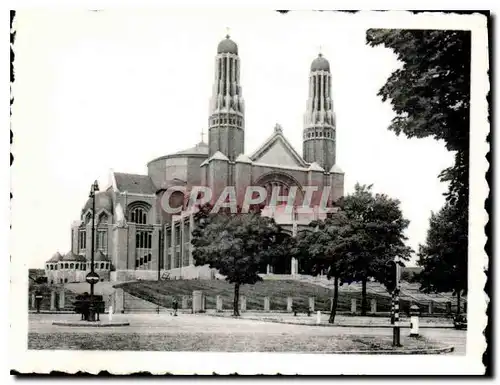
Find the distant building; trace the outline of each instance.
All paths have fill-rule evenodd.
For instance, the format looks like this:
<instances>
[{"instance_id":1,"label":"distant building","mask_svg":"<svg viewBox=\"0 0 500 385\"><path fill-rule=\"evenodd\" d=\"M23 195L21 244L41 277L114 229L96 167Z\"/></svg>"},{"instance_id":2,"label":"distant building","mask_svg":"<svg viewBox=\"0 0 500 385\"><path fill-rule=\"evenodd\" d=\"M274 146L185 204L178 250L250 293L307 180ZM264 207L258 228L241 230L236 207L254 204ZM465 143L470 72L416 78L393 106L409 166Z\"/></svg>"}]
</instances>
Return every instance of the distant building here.
<instances>
[{"instance_id":1,"label":"distant building","mask_svg":"<svg viewBox=\"0 0 500 385\"><path fill-rule=\"evenodd\" d=\"M191 148L151 160L147 165L149 174L141 175L110 172L110 187L96 195L95 245L96 255L96 270L102 279L116 281L135 279L156 279L158 272L168 271L171 277L214 279L216 273L207 267L194 267L190 237L193 224L192 212L184 211L177 215L167 214L160 205L167 188L174 186L184 186L188 191L194 186L209 186L217 197L226 186L234 186L237 192L244 191L247 186L261 186L270 192L273 187L279 187L281 195L287 195L293 186L298 186L297 201L301 202L305 186L315 185L321 192L326 185L332 187L327 202L332 203L344 195L344 173L336 163L336 124L333 106L330 64L321 54L311 63L309 75L309 91L304 119L302 157L284 136L282 127L277 124L259 149L249 155L245 155L245 110L240 81L240 59L236 43L227 36L217 47L213 91L210 103L208 144L202 141ZM83 207L80 218L72 227L72 251L64 256L56 254L46 264L46 273L50 283L83 281L90 268L92 202L90 198ZM293 235L302 226L325 213L303 214L266 210L265 215L271 215ZM296 261L287 260L278 265L265 267L261 273L298 274L299 267ZM183 205L186 198L180 191L170 195L170 206ZM237 200L243 199L240 193Z\"/></svg>"}]
</instances>

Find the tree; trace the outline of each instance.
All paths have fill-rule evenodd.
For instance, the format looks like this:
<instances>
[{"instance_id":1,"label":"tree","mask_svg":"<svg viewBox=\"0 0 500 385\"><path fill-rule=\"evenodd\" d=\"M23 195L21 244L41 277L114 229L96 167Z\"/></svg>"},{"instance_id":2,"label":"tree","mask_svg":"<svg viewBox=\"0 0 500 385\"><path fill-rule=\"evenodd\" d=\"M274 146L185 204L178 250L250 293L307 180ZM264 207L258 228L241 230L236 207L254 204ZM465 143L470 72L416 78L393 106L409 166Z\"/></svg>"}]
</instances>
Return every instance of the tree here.
<instances>
[{"instance_id":1,"label":"tree","mask_svg":"<svg viewBox=\"0 0 500 385\"><path fill-rule=\"evenodd\" d=\"M347 251L343 242L344 233L350 231L349 225L346 216L341 212L337 212L323 220L312 221L309 225L309 228L300 232L297 236L297 243L294 252L294 254L305 269L315 275L322 271L326 270L328 279L334 278L334 295L329 319L329 323L334 323L338 300L338 292L342 277L341 273L342 259Z\"/></svg>"},{"instance_id":2,"label":"tree","mask_svg":"<svg viewBox=\"0 0 500 385\"><path fill-rule=\"evenodd\" d=\"M208 205L201 209L195 218L197 225L193 231L191 243L194 245L193 256L196 266L208 264L212 268L216 269L225 276L227 281L234 284L233 316L239 316L239 289L242 284L253 284L263 279L258 275L260 267L270 258L270 249L275 245L280 234L280 229L272 218L262 216L258 210L247 213L232 214L225 212L215 214L211 213Z\"/></svg>"},{"instance_id":3,"label":"tree","mask_svg":"<svg viewBox=\"0 0 500 385\"><path fill-rule=\"evenodd\" d=\"M421 284L421 290L425 292L447 292L452 291L457 297L457 314L460 314L460 296L467 293L467 232L459 233L456 228L457 226L455 219L460 216L456 211L456 206L448 203L436 214L431 214L430 224L425 245L421 245L418 253L419 257L418 264L424 268L422 272L416 275Z\"/></svg>"},{"instance_id":4,"label":"tree","mask_svg":"<svg viewBox=\"0 0 500 385\"><path fill-rule=\"evenodd\" d=\"M388 290L392 291L395 286L394 272L394 256L400 256L402 265L410 258L411 248L405 245L406 238L403 231L408 227L409 221L403 217L399 201L382 194L372 194L372 186L356 184L354 193L346 196L339 203L340 207L348 221L348 225L342 233L342 245L344 256L341 261L342 280L347 283L356 282L362 282L362 293L361 314L366 316L367 302L367 281L372 278L385 285Z\"/></svg>"},{"instance_id":5,"label":"tree","mask_svg":"<svg viewBox=\"0 0 500 385\"><path fill-rule=\"evenodd\" d=\"M367 33L367 43L372 46L382 45L393 50L397 57L403 64L401 68L393 72L378 94L385 101L389 100L396 114L389 128L398 135L402 133L408 137L426 138L431 137L437 140L443 140L448 150L455 152L454 165L442 171L439 177L441 181L449 183L446 199L448 207L447 218L455 225L449 230L455 232L452 238L465 240L468 228L469 166L469 135L471 36L470 31L430 30L401 30L369 29ZM463 266L462 242L450 245L446 239L435 239L434 244L442 243L442 247L449 246L458 247L454 254L457 259L453 265ZM436 277L430 271L427 277ZM466 274L459 275L466 280Z\"/></svg>"}]
</instances>

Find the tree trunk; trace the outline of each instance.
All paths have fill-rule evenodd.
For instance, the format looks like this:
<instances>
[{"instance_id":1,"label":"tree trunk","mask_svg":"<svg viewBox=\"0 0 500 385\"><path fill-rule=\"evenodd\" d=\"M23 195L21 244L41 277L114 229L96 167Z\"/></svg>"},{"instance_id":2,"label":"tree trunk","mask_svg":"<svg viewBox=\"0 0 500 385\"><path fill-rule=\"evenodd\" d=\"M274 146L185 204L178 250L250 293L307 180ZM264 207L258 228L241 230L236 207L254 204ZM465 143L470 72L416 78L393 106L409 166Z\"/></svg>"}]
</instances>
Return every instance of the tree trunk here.
<instances>
[{"instance_id":1,"label":"tree trunk","mask_svg":"<svg viewBox=\"0 0 500 385\"><path fill-rule=\"evenodd\" d=\"M240 283L236 282L234 287L234 291L233 310L233 316L240 316L239 309L239 293Z\"/></svg>"},{"instance_id":2,"label":"tree trunk","mask_svg":"<svg viewBox=\"0 0 500 385\"><path fill-rule=\"evenodd\" d=\"M366 310L367 292L367 279L365 278L363 278L362 283L362 293L361 310L361 314L362 316L366 316Z\"/></svg>"},{"instance_id":3,"label":"tree trunk","mask_svg":"<svg viewBox=\"0 0 500 385\"><path fill-rule=\"evenodd\" d=\"M329 319L329 323L333 324L335 319L336 312L338 300L338 278L339 277L335 276L334 281L334 293L333 302Z\"/></svg>"},{"instance_id":4,"label":"tree trunk","mask_svg":"<svg viewBox=\"0 0 500 385\"><path fill-rule=\"evenodd\" d=\"M457 290L457 313L455 314L460 315L461 310L460 301L461 297L460 292L460 290Z\"/></svg>"}]
</instances>

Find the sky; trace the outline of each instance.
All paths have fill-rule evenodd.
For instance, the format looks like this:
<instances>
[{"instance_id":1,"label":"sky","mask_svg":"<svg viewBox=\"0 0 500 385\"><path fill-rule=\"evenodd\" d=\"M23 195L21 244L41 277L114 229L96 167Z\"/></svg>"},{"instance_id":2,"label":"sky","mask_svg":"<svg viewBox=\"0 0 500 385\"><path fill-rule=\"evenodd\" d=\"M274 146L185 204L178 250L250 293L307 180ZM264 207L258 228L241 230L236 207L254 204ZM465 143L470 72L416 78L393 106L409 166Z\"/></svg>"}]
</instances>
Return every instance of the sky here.
<instances>
[{"instance_id":1,"label":"sky","mask_svg":"<svg viewBox=\"0 0 500 385\"><path fill-rule=\"evenodd\" d=\"M276 123L282 126L284 134L301 155L303 116L306 108L309 66L320 50L330 62L334 108L337 119L337 163L345 173L345 193L353 192L355 183L373 184L373 190L400 200L403 214L411 222L407 232L409 245L416 250L425 240L430 214L442 207L447 186L438 180L439 172L453 163L453 154L446 151L443 143L430 139L407 139L387 130L394 115L389 103L383 103L377 92L391 73L401 65L389 49L365 45L365 30L373 26L368 19L340 13L295 12L285 15L269 11L157 10L58 11L28 10L18 11L16 20L14 105L12 115L14 165L11 170L11 186L14 196L11 206L11 253L31 267L39 267L57 251L66 252L70 250L70 226L79 216L93 182L96 178L104 190L109 184L109 170L146 174L146 163L153 158L190 147L200 141L202 131L206 133L217 43L230 31L231 38L238 44L241 63L241 82L245 104L245 153L250 154L271 134Z\"/></svg>"}]
</instances>

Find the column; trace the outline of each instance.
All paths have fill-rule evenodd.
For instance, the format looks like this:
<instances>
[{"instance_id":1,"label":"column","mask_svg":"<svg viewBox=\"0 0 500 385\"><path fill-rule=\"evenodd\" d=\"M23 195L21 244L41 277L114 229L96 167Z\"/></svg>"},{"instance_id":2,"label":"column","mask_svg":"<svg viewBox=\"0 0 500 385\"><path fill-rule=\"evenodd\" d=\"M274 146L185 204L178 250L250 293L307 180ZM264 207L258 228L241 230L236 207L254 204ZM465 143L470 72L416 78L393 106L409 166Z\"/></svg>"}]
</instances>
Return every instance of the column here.
<instances>
[{"instance_id":1,"label":"column","mask_svg":"<svg viewBox=\"0 0 500 385\"><path fill-rule=\"evenodd\" d=\"M247 304L246 303L246 296L240 296L240 309L242 312L246 311Z\"/></svg>"},{"instance_id":2,"label":"column","mask_svg":"<svg viewBox=\"0 0 500 385\"><path fill-rule=\"evenodd\" d=\"M351 301L351 312L352 314L356 314L356 298L352 298Z\"/></svg>"},{"instance_id":3,"label":"column","mask_svg":"<svg viewBox=\"0 0 500 385\"><path fill-rule=\"evenodd\" d=\"M36 308L36 300L35 295L33 292L31 295L31 308L34 309Z\"/></svg>"},{"instance_id":4,"label":"column","mask_svg":"<svg viewBox=\"0 0 500 385\"><path fill-rule=\"evenodd\" d=\"M264 297L264 311L270 311L270 298L268 297Z\"/></svg>"},{"instance_id":5,"label":"column","mask_svg":"<svg viewBox=\"0 0 500 385\"><path fill-rule=\"evenodd\" d=\"M113 307L114 313L124 313L124 294L123 289L117 288L114 292L114 303Z\"/></svg>"},{"instance_id":6,"label":"column","mask_svg":"<svg viewBox=\"0 0 500 385\"><path fill-rule=\"evenodd\" d=\"M218 312L222 312L223 310L223 301L221 296L219 295L217 295L216 298L216 311Z\"/></svg>"},{"instance_id":7,"label":"column","mask_svg":"<svg viewBox=\"0 0 500 385\"><path fill-rule=\"evenodd\" d=\"M191 235L194 229L194 219L193 214L190 214L189 219L189 240L191 240ZM189 251L189 265L194 265L194 262L192 253L193 249L193 246L190 242Z\"/></svg>"},{"instance_id":8,"label":"column","mask_svg":"<svg viewBox=\"0 0 500 385\"><path fill-rule=\"evenodd\" d=\"M429 302L428 308L428 312L431 316L433 313L433 302L431 302L433 301Z\"/></svg>"},{"instance_id":9,"label":"column","mask_svg":"<svg viewBox=\"0 0 500 385\"><path fill-rule=\"evenodd\" d=\"M202 312L203 308L203 292L198 290L194 291L193 292L192 297L193 295L192 304L193 313L198 313Z\"/></svg>"},{"instance_id":10,"label":"column","mask_svg":"<svg viewBox=\"0 0 500 385\"><path fill-rule=\"evenodd\" d=\"M54 290L51 291L50 306L50 310L52 311L56 310L56 291Z\"/></svg>"},{"instance_id":11,"label":"column","mask_svg":"<svg viewBox=\"0 0 500 385\"><path fill-rule=\"evenodd\" d=\"M296 265L297 261L296 258L292 258L291 261L291 273L292 275L296 275L298 273L296 267L297 267Z\"/></svg>"},{"instance_id":12,"label":"column","mask_svg":"<svg viewBox=\"0 0 500 385\"><path fill-rule=\"evenodd\" d=\"M311 312L314 312L315 310L315 298L313 297L309 297L309 308Z\"/></svg>"},{"instance_id":13,"label":"column","mask_svg":"<svg viewBox=\"0 0 500 385\"><path fill-rule=\"evenodd\" d=\"M188 296L184 295L182 297L182 309L187 309L188 307Z\"/></svg>"},{"instance_id":14,"label":"column","mask_svg":"<svg viewBox=\"0 0 500 385\"><path fill-rule=\"evenodd\" d=\"M65 293L63 289L59 291L59 309L62 310L64 309L65 305Z\"/></svg>"},{"instance_id":15,"label":"column","mask_svg":"<svg viewBox=\"0 0 500 385\"><path fill-rule=\"evenodd\" d=\"M292 312L293 304L293 298L291 297L287 297L287 310L288 312Z\"/></svg>"},{"instance_id":16,"label":"column","mask_svg":"<svg viewBox=\"0 0 500 385\"><path fill-rule=\"evenodd\" d=\"M170 265L171 269L177 268L178 267L175 263L175 250L176 252L175 243L175 223L172 218L171 231L171 246L170 261Z\"/></svg>"}]
</instances>

